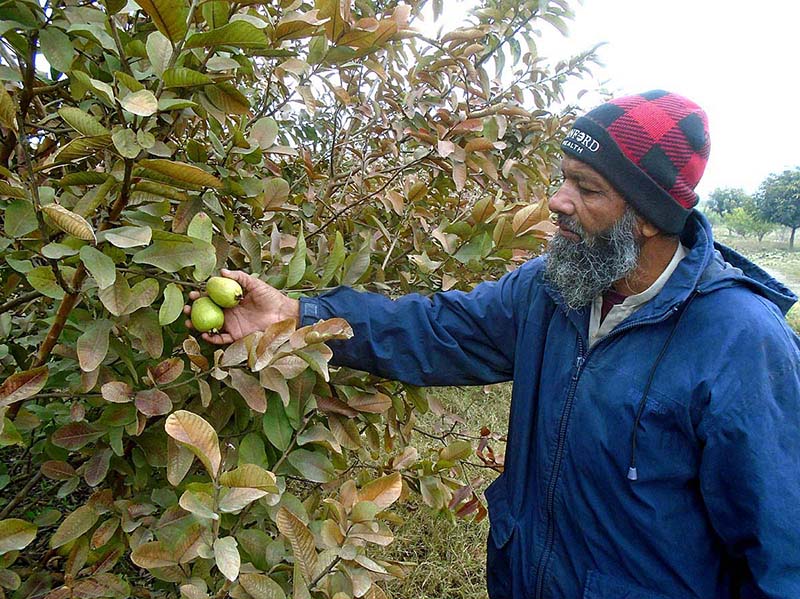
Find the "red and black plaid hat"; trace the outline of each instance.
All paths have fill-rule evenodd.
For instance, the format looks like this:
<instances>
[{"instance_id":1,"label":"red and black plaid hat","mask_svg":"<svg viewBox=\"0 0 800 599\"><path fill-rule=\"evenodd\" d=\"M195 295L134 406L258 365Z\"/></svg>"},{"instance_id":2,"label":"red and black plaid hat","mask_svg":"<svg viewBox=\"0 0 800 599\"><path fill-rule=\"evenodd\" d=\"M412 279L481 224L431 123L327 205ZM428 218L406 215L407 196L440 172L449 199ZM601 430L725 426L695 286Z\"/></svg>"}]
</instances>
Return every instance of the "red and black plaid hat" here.
<instances>
[{"instance_id":1,"label":"red and black plaid hat","mask_svg":"<svg viewBox=\"0 0 800 599\"><path fill-rule=\"evenodd\" d=\"M607 179L642 216L663 231L672 234L680 233L691 210L698 200L694 190L704 171L710 148L707 117L700 107L686 98L666 91L657 90L636 95L613 99L578 118L562 143L564 152L591 166Z\"/></svg>"}]
</instances>

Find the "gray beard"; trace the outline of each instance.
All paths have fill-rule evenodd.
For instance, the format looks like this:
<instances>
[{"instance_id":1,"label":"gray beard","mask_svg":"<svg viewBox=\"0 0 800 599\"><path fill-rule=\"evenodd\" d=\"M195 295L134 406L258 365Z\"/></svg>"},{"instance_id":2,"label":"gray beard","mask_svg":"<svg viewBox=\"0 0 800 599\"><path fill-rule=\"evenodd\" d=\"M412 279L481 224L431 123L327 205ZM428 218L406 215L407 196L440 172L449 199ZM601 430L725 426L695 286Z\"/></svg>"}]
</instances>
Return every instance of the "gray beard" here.
<instances>
[{"instance_id":1,"label":"gray beard","mask_svg":"<svg viewBox=\"0 0 800 599\"><path fill-rule=\"evenodd\" d=\"M572 241L557 233L549 242L547 248L548 257L546 265L545 278L561 295L569 308L578 309L588 305L598 296L611 288L616 281L626 278L637 268L640 251L640 244L636 235L637 218L634 211L628 208L615 224L605 231L592 235L586 234L575 217L559 216L559 223L580 236L580 241Z\"/></svg>"}]
</instances>

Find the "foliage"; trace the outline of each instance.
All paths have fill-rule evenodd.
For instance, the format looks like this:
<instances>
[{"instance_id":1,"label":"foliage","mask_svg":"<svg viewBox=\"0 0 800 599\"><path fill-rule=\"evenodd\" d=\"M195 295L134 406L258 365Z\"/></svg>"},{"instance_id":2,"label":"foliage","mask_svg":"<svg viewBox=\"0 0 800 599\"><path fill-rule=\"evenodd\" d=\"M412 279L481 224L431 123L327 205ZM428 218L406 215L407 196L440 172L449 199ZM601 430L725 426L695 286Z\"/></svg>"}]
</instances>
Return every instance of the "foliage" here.
<instances>
[{"instance_id":1,"label":"foliage","mask_svg":"<svg viewBox=\"0 0 800 599\"><path fill-rule=\"evenodd\" d=\"M754 208L752 203L744 207L737 207L722 217L722 221L727 228L739 235L746 236L751 235L756 236L760 242L765 235L769 233L775 229L777 225L763 220Z\"/></svg>"},{"instance_id":2,"label":"foliage","mask_svg":"<svg viewBox=\"0 0 800 599\"><path fill-rule=\"evenodd\" d=\"M346 283L396 293L472 287L480 278L502 274L540 247L548 227L544 199L557 170L558 142L572 115L551 112L567 79L585 74L591 53L548 67L538 57L534 32L545 23L562 29L570 13L565 2L485 0L471 16L471 24L431 39L414 30L426 2L293 0L262 4L168 0L61 2L42 7L27 0L10 0L1 6L0 205L3 216L0 323L0 443L4 457L0 477L0 586L20 597L121 597L145 595L149 585L188 597L384 597L380 581L403 574L403 563L379 555L393 540L394 506L414 494L435 510L483 517L486 513L465 459L472 456L495 468L492 431L484 430L475 447L452 428L439 433L439 446L418 449L414 436L420 414L445 411L420 390L343 369L330 369L328 341L351 336L348 324L338 319L299 329L289 320L221 349L199 345L179 318L185 297L222 267L247 269L294 296ZM432 0L430 10L440 16L443 0ZM46 503L25 506L32 494Z\"/></svg>"},{"instance_id":3,"label":"foliage","mask_svg":"<svg viewBox=\"0 0 800 599\"><path fill-rule=\"evenodd\" d=\"M730 213L737 208L741 207L745 207L752 202L750 197L742 188L716 188L710 194L705 203L709 211L724 216Z\"/></svg>"},{"instance_id":4,"label":"foliage","mask_svg":"<svg viewBox=\"0 0 800 599\"><path fill-rule=\"evenodd\" d=\"M755 197L756 206L763 219L781 224L791 228L790 249L794 248L795 233L800 225L800 167L793 170L787 170L780 174L771 174L762 183Z\"/></svg>"}]
</instances>

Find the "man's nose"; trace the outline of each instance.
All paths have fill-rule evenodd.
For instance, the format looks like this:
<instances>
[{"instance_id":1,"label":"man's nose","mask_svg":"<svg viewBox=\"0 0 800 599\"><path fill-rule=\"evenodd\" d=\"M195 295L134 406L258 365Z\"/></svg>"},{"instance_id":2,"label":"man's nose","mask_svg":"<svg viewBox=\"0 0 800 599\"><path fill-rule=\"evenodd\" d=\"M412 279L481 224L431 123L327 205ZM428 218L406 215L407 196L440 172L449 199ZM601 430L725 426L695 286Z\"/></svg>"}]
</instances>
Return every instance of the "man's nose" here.
<instances>
[{"instance_id":1,"label":"man's nose","mask_svg":"<svg viewBox=\"0 0 800 599\"><path fill-rule=\"evenodd\" d=\"M574 214L574 204L571 198L567 183L563 183L555 193L550 198L548 202L548 207L551 212L569 215Z\"/></svg>"}]
</instances>

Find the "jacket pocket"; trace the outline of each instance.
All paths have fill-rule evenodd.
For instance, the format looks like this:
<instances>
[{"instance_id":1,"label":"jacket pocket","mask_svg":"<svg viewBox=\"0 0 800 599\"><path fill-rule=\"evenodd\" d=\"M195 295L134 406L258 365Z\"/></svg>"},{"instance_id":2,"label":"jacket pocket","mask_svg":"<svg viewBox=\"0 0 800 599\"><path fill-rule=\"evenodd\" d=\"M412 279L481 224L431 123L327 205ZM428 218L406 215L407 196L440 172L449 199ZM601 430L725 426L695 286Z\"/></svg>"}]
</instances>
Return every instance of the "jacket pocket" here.
<instances>
[{"instance_id":1,"label":"jacket pocket","mask_svg":"<svg viewBox=\"0 0 800 599\"><path fill-rule=\"evenodd\" d=\"M500 475L485 491L485 496L487 500L490 523L490 531L487 543L487 589L490 599L514 599L513 562L510 541L514 531L515 521L510 511L504 476Z\"/></svg>"},{"instance_id":2,"label":"jacket pocket","mask_svg":"<svg viewBox=\"0 0 800 599\"><path fill-rule=\"evenodd\" d=\"M676 599L666 595L641 587L623 578L615 576L604 574L594 570L589 570L587 576L582 599Z\"/></svg>"}]
</instances>

